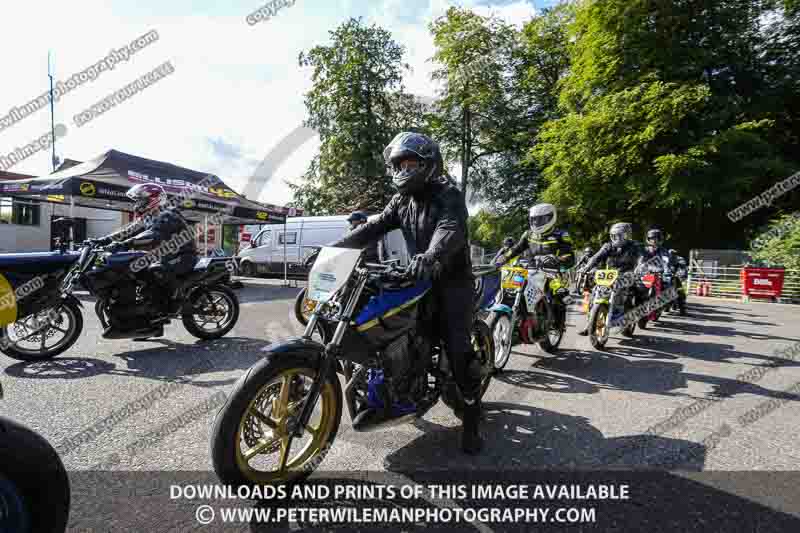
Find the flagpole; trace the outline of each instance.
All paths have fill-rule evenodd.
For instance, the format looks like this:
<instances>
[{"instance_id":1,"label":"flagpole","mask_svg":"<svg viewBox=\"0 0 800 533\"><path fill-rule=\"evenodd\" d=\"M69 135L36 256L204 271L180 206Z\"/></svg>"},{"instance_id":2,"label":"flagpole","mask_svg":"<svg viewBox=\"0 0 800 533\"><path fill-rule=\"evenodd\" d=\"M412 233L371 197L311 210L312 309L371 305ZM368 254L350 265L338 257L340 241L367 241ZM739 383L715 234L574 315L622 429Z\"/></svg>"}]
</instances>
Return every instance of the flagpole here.
<instances>
[{"instance_id":1,"label":"flagpole","mask_svg":"<svg viewBox=\"0 0 800 533\"><path fill-rule=\"evenodd\" d=\"M55 172L57 167L56 146L56 139L54 127L54 101L53 78L50 58L51 54L48 50L48 75L50 82L50 99L51 121L52 156L52 160L53 172Z\"/></svg>"}]
</instances>

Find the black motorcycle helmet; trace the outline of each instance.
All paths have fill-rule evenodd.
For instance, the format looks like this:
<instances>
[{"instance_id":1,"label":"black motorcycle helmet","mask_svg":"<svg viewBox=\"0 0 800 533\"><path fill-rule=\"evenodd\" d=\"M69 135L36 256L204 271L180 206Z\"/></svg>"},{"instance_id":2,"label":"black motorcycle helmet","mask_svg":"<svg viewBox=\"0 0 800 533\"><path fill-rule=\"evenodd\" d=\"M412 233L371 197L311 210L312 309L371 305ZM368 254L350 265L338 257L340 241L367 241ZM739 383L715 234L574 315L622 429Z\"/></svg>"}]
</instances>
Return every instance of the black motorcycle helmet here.
<instances>
[{"instance_id":1,"label":"black motorcycle helmet","mask_svg":"<svg viewBox=\"0 0 800 533\"><path fill-rule=\"evenodd\" d=\"M425 185L435 178L441 175L443 168L443 161L440 149L437 143L425 135L412 132L400 132L386 147L383 154L385 162L392 172L394 186L403 194L413 194L423 189Z\"/></svg>"},{"instance_id":2,"label":"black motorcycle helmet","mask_svg":"<svg viewBox=\"0 0 800 533\"><path fill-rule=\"evenodd\" d=\"M663 243L663 234L661 230L657 228L652 228L648 230L646 238L649 245L656 247L660 247Z\"/></svg>"},{"instance_id":3,"label":"black motorcycle helmet","mask_svg":"<svg viewBox=\"0 0 800 533\"><path fill-rule=\"evenodd\" d=\"M503 242L503 246L506 248L510 248L514 246L515 242L515 241L513 237L506 237Z\"/></svg>"}]
</instances>

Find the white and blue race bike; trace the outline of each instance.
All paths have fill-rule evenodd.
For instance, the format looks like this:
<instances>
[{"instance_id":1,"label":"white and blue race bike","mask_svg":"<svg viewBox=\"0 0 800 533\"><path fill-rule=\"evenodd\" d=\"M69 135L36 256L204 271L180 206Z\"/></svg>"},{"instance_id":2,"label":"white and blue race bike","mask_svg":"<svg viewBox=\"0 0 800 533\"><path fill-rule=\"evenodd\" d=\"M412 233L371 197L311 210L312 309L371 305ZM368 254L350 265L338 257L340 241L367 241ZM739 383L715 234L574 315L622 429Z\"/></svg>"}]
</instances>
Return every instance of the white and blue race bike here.
<instances>
[{"instance_id":1,"label":"white and blue race bike","mask_svg":"<svg viewBox=\"0 0 800 533\"><path fill-rule=\"evenodd\" d=\"M266 355L240 378L215 420L211 438L211 451L214 470L224 483L236 486L292 483L304 479L318 467L335 441L345 406L357 431L369 431L420 418L441 399L459 415L464 401L453 377L445 350L440 344L430 301L431 283L410 280L404 270L392 264L364 264L361 250L323 247L309 275L308 296L317 303L302 336L269 345L264 350ZM472 342L480 366L482 395L487 390L494 372L494 346L488 326L478 317L492 303L499 288L499 274L495 268L477 272ZM359 424L362 412L386 409L385 417ZM323 329L324 344L311 339ZM343 375L345 386L341 387L337 372Z\"/></svg>"}]
</instances>

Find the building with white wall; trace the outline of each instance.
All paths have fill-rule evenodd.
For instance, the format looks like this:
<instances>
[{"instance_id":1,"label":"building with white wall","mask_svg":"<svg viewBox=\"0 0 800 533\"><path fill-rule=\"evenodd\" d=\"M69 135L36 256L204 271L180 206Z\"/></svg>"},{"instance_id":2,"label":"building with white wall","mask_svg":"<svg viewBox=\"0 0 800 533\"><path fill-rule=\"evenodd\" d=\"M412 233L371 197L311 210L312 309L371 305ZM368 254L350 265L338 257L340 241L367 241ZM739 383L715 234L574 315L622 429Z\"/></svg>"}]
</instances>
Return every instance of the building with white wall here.
<instances>
[{"instance_id":1,"label":"building with white wall","mask_svg":"<svg viewBox=\"0 0 800 533\"><path fill-rule=\"evenodd\" d=\"M69 205L0 196L0 253L43 251L51 251L54 235L52 220L64 216L69 216ZM76 221L76 240L106 235L120 228L130 220L129 215L125 212L75 206L72 214ZM14 180L30 178L34 176L0 171L0 180Z\"/></svg>"}]
</instances>

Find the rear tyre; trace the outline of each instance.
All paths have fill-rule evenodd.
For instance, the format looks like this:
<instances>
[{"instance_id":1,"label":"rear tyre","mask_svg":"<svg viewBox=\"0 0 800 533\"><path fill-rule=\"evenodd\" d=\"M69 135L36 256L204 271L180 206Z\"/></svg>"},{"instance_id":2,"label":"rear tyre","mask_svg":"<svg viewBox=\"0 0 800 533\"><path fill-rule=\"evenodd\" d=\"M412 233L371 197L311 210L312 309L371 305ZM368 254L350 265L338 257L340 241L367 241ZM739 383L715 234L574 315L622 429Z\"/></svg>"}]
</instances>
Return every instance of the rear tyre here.
<instances>
[{"instance_id":1,"label":"rear tyre","mask_svg":"<svg viewBox=\"0 0 800 533\"><path fill-rule=\"evenodd\" d=\"M52 318L47 316L52 309L40 312L35 316L27 317L14 323L6 325L0 329L0 351L11 358L22 361L37 361L50 359L59 355L73 346L80 336L83 326L83 321L81 309L76 302L70 299L66 299L56 308L56 312ZM31 335L27 327L28 322L34 318L45 318L49 321L49 326L36 335ZM28 336L30 340L30 345L22 344L29 341L18 340L18 328L24 329L23 337ZM47 346L47 340L58 334L62 334L61 338L54 344ZM16 338L11 338L8 333L13 330Z\"/></svg>"},{"instance_id":2,"label":"rear tyre","mask_svg":"<svg viewBox=\"0 0 800 533\"><path fill-rule=\"evenodd\" d=\"M472 336L472 343L475 356L475 366L480 368L480 398L484 396L490 384L495 371L495 346L490 330L486 323L476 319L473 323ZM463 396L459 388L453 380L443 388L442 401L453 410L456 416L461 419L463 414L464 404Z\"/></svg>"},{"instance_id":3,"label":"rear tyre","mask_svg":"<svg viewBox=\"0 0 800 533\"><path fill-rule=\"evenodd\" d=\"M591 345L598 350L604 350L609 334L606 324L609 308L607 304L596 304L591 308L588 323L589 337Z\"/></svg>"},{"instance_id":4,"label":"rear tyre","mask_svg":"<svg viewBox=\"0 0 800 533\"><path fill-rule=\"evenodd\" d=\"M623 336L630 338L634 336L635 329L636 327L636 323L632 323L624 328L623 328L621 332Z\"/></svg>"},{"instance_id":5,"label":"rear tyre","mask_svg":"<svg viewBox=\"0 0 800 533\"><path fill-rule=\"evenodd\" d=\"M334 372L325 378L315 410L303 437L289 439L287 424L298 415L307 392L306 388L315 377L317 372L308 358L288 353L275 357L269 357L259 362L237 381L227 401L216 416L211 434L211 452L213 467L222 483L237 487L276 484L290 484L304 480L321 464L336 438L341 418L343 395L338 377Z\"/></svg>"},{"instance_id":6,"label":"rear tyre","mask_svg":"<svg viewBox=\"0 0 800 533\"><path fill-rule=\"evenodd\" d=\"M215 285L211 287L203 287L191 294L182 314L182 322L189 333L198 338L205 340L211 340L220 338L227 334L237 323L240 310L238 297L230 288L224 285ZM213 323L214 327L206 328L206 326Z\"/></svg>"},{"instance_id":7,"label":"rear tyre","mask_svg":"<svg viewBox=\"0 0 800 533\"><path fill-rule=\"evenodd\" d=\"M0 531L28 533L61 533L65 531L68 523L71 493L69 479L62 462L54 448L41 436L32 430L7 418L0 417L0 501Z\"/></svg>"}]
</instances>

